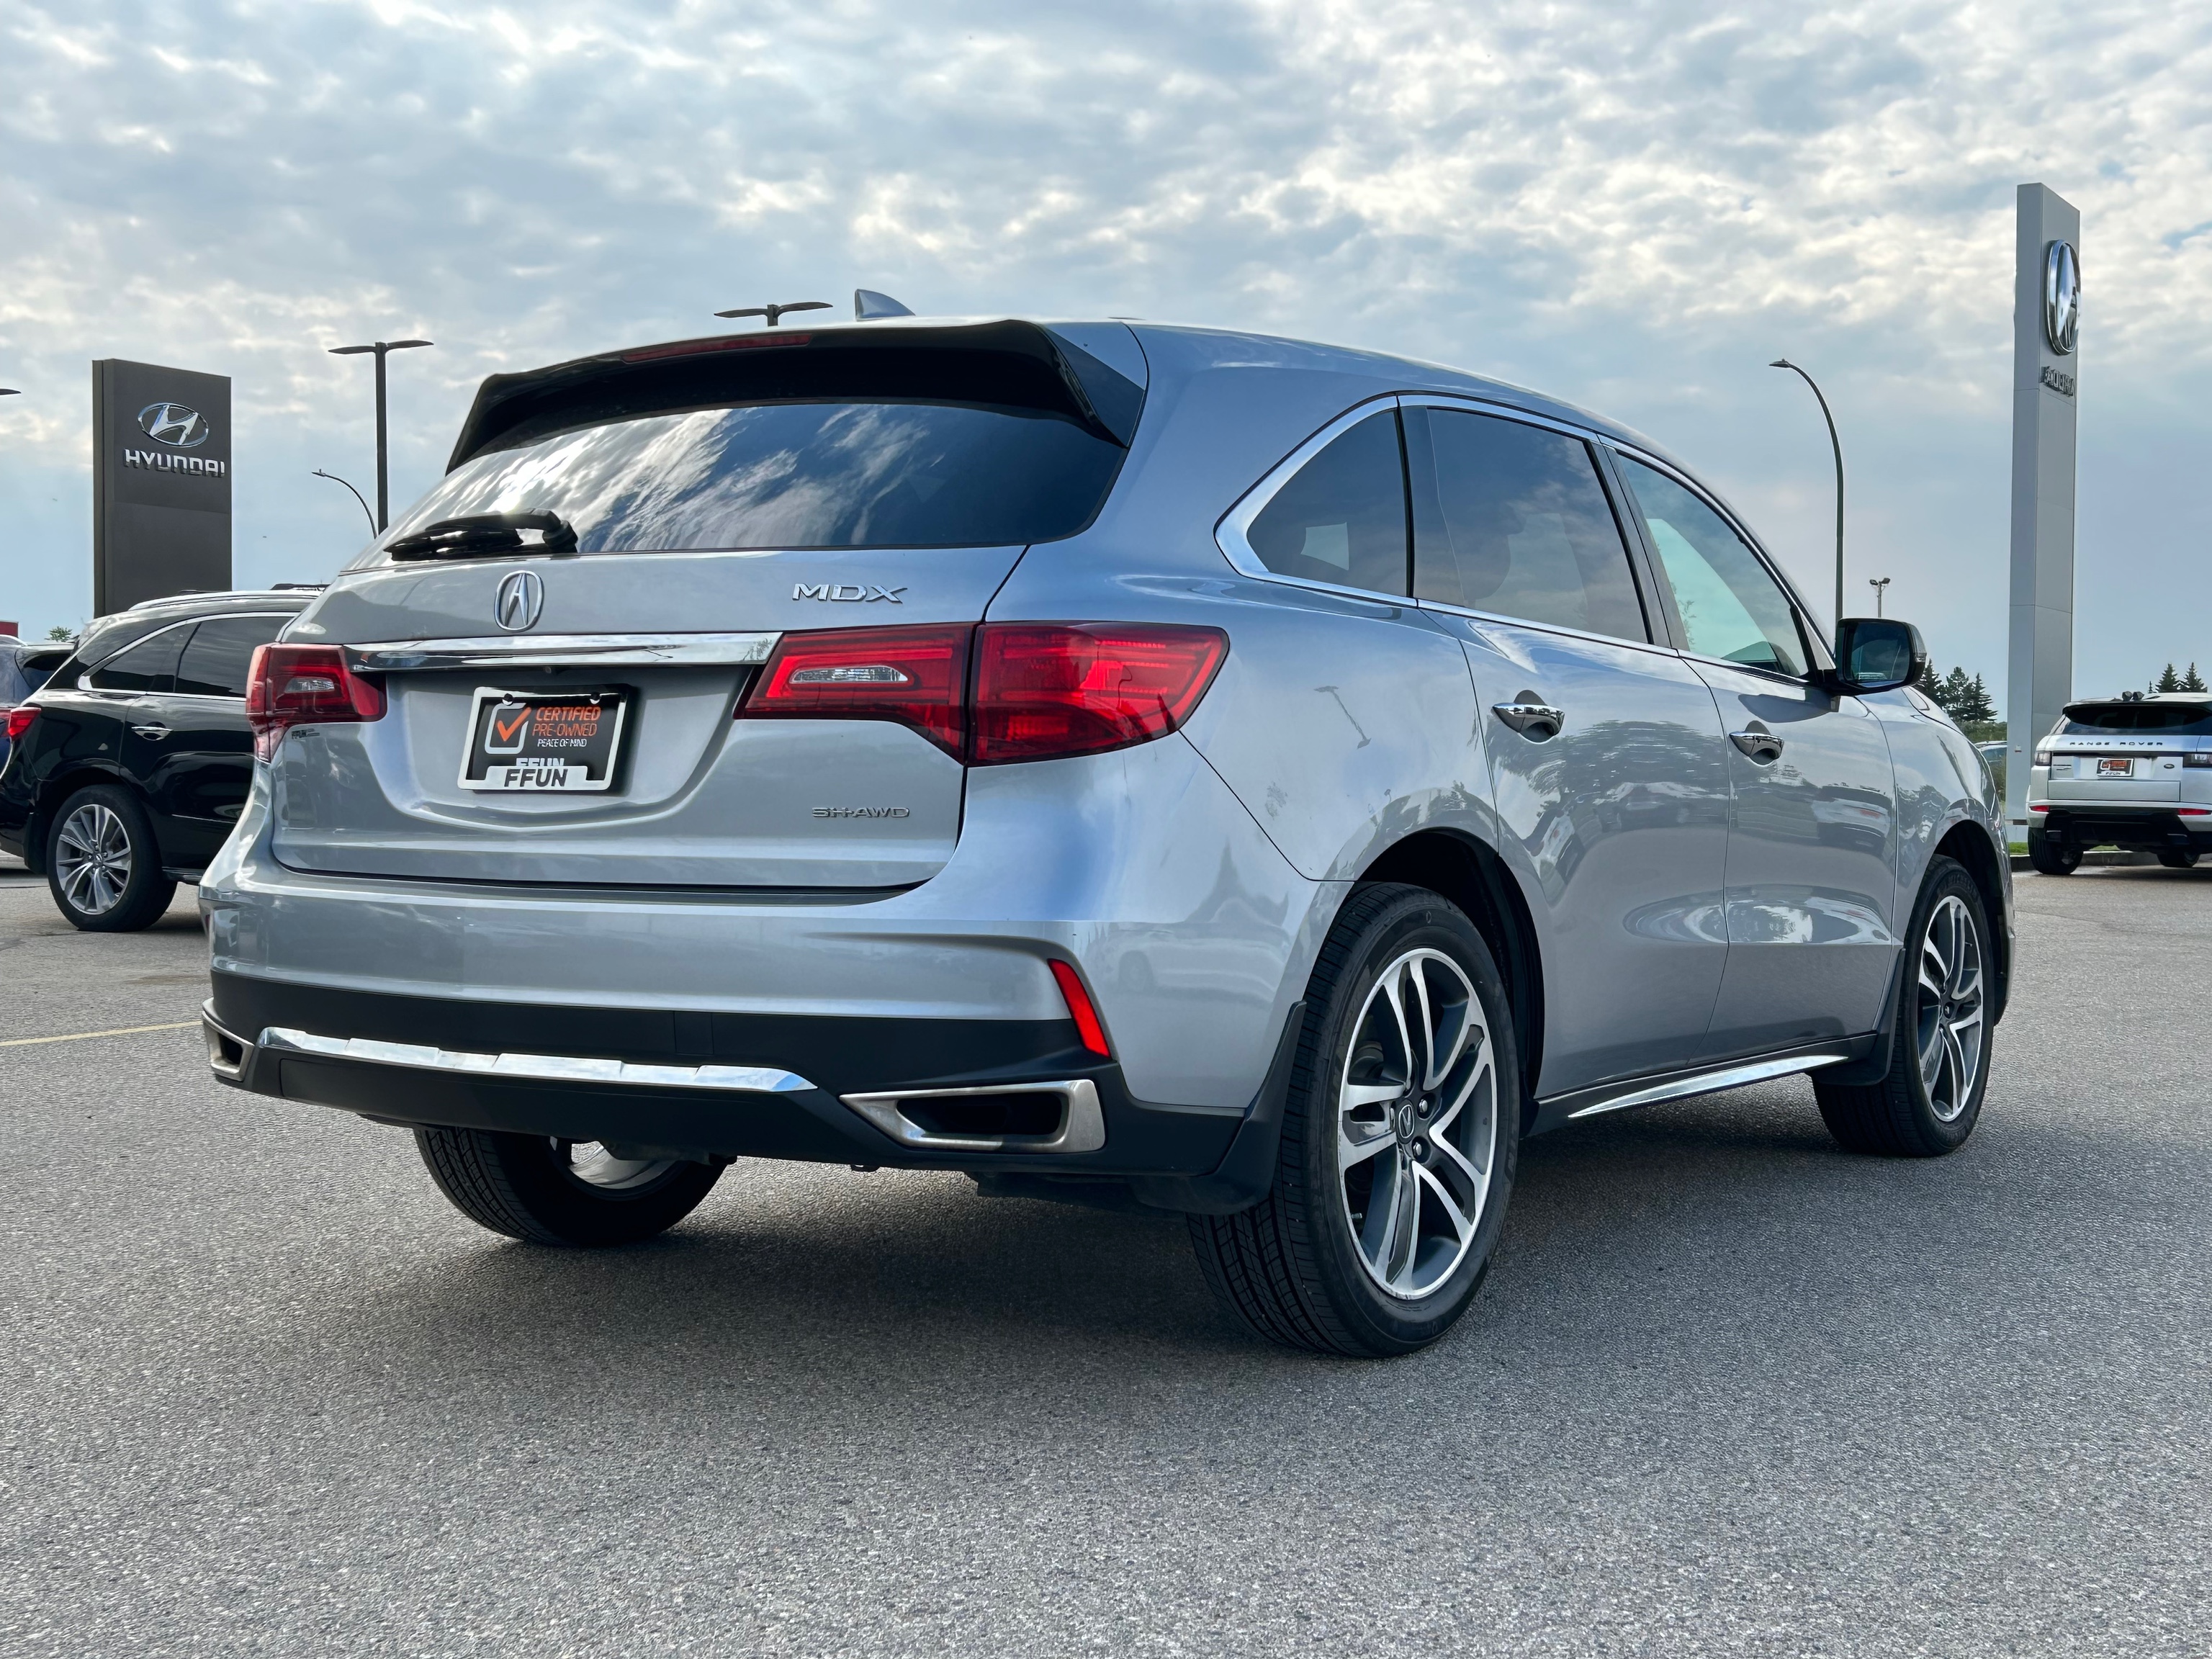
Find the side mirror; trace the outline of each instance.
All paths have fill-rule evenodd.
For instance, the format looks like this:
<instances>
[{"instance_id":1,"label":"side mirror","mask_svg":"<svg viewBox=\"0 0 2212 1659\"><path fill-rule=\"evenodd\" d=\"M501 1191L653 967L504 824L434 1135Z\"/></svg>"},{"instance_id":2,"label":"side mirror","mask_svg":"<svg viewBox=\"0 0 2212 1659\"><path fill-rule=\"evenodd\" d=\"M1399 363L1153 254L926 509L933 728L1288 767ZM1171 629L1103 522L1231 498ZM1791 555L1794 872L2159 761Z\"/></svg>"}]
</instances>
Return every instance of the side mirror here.
<instances>
[{"instance_id":1,"label":"side mirror","mask_svg":"<svg viewBox=\"0 0 2212 1659\"><path fill-rule=\"evenodd\" d=\"M1917 629L1910 623L1896 619L1857 617L1841 620L1837 629L1836 652L1838 665L1834 673L1837 690L1856 693L1884 691L1915 684L1925 676L1929 664L1928 651Z\"/></svg>"}]
</instances>

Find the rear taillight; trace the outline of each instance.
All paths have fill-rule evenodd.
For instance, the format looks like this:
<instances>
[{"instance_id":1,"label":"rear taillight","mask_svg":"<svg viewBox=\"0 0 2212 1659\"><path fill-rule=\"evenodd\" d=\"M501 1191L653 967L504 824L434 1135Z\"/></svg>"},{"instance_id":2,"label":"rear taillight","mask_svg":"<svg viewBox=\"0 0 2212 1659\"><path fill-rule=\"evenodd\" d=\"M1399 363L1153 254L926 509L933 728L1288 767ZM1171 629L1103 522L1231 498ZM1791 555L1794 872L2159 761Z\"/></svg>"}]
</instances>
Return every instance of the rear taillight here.
<instances>
[{"instance_id":1,"label":"rear taillight","mask_svg":"<svg viewBox=\"0 0 2212 1659\"><path fill-rule=\"evenodd\" d=\"M27 732L40 713L39 708L32 704L9 707L6 711L6 737L11 744L19 739Z\"/></svg>"},{"instance_id":2,"label":"rear taillight","mask_svg":"<svg viewBox=\"0 0 2212 1659\"><path fill-rule=\"evenodd\" d=\"M972 764L990 765L1092 753L1142 743L1175 731L1197 706L1227 653L1227 636L1218 629L1166 624L990 624L980 629L969 757Z\"/></svg>"},{"instance_id":3,"label":"rear taillight","mask_svg":"<svg viewBox=\"0 0 2212 1659\"><path fill-rule=\"evenodd\" d=\"M738 716L887 720L910 726L953 757L972 765L994 765L1094 753L1141 743L1176 730L1196 707L1228 653L1227 637L1218 629L1170 625L1004 623L969 626L839 630L785 635L738 712Z\"/></svg>"},{"instance_id":4,"label":"rear taillight","mask_svg":"<svg viewBox=\"0 0 2212 1659\"><path fill-rule=\"evenodd\" d=\"M246 717L254 734L256 756L264 761L272 758L285 731L295 725L338 722L356 723L380 719L386 707L381 687L352 672L337 647L274 644L258 647L252 663L246 696Z\"/></svg>"},{"instance_id":5,"label":"rear taillight","mask_svg":"<svg viewBox=\"0 0 2212 1659\"><path fill-rule=\"evenodd\" d=\"M962 757L965 732L963 705L972 628L963 625L821 631L784 635L738 711L739 717L870 720L897 722L913 728L956 758Z\"/></svg>"}]
</instances>

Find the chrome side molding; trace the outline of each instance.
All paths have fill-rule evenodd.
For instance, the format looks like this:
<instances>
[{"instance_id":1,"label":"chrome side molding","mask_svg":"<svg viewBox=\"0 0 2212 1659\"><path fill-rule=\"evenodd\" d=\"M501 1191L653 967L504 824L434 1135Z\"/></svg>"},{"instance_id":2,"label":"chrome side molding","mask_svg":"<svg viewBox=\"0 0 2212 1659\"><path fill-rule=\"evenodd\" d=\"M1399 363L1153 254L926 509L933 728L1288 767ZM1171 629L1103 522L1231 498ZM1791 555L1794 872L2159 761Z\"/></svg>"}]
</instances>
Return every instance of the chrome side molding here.
<instances>
[{"instance_id":1,"label":"chrome side molding","mask_svg":"<svg viewBox=\"0 0 2212 1659\"><path fill-rule=\"evenodd\" d=\"M768 1068L708 1065L693 1066L641 1064L611 1058L458 1051L371 1039L329 1037L292 1028L269 1027L262 1031L258 1046L271 1052L478 1076L554 1082L593 1082L648 1087L777 1093L811 1091L816 1085L794 1073Z\"/></svg>"},{"instance_id":2,"label":"chrome side molding","mask_svg":"<svg viewBox=\"0 0 2212 1659\"><path fill-rule=\"evenodd\" d=\"M1717 1091L1811 1070L1851 1058L1844 1053L1802 1054L1726 1066L1675 1078L1654 1085L1630 1087L1625 1093L1588 1104L1567 1115L1570 1121Z\"/></svg>"},{"instance_id":3,"label":"chrome side molding","mask_svg":"<svg viewBox=\"0 0 2212 1659\"><path fill-rule=\"evenodd\" d=\"M1105 1143L1105 1125L1095 1085L1088 1078L1065 1081L847 1095L841 1100L882 1132L900 1143L917 1149L1038 1153L1088 1152L1102 1149ZM1050 1136L963 1135L934 1131L905 1115L900 1109L902 1102L1056 1093L1063 1099L1062 1115L1058 1130Z\"/></svg>"},{"instance_id":4,"label":"chrome side molding","mask_svg":"<svg viewBox=\"0 0 2212 1659\"><path fill-rule=\"evenodd\" d=\"M518 635L367 643L343 647L354 670L366 673L465 669L550 666L630 667L659 665L743 665L764 664L781 635L771 632L650 635Z\"/></svg>"}]
</instances>

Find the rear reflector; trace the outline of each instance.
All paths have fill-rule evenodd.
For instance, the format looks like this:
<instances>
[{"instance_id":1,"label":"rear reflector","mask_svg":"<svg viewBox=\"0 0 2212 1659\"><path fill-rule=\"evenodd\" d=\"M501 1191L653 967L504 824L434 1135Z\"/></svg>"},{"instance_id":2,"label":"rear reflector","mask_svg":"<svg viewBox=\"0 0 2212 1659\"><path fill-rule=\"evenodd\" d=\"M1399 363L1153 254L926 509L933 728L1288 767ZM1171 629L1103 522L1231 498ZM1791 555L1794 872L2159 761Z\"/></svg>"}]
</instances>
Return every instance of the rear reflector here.
<instances>
[{"instance_id":1,"label":"rear reflector","mask_svg":"<svg viewBox=\"0 0 2212 1659\"><path fill-rule=\"evenodd\" d=\"M1072 964L1054 958L1048 963L1076 1024L1083 1048L1103 1057L1111 1055L1103 1025L1081 978Z\"/></svg>"},{"instance_id":2,"label":"rear reflector","mask_svg":"<svg viewBox=\"0 0 2212 1659\"><path fill-rule=\"evenodd\" d=\"M285 732L294 726L319 723L356 723L379 720L386 711L386 699L380 686L352 672L338 647L330 646L271 644L257 647L251 666L246 703L246 720L253 731L257 758L272 759Z\"/></svg>"},{"instance_id":3,"label":"rear reflector","mask_svg":"<svg viewBox=\"0 0 2212 1659\"><path fill-rule=\"evenodd\" d=\"M2192 807L2182 807L2177 810L2180 816L2202 816L2212 814L2212 809Z\"/></svg>"},{"instance_id":4,"label":"rear reflector","mask_svg":"<svg viewBox=\"0 0 2212 1659\"><path fill-rule=\"evenodd\" d=\"M842 630L786 634L737 714L750 718L854 719L893 721L911 727L957 759L961 757L965 736L964 695L972 627L959 625Z\"/></svg>"},{"instance_id":5,"label":"rear reflector","mask_svg":"<svg viewBox=\"0 0 2212 1659\"><path fill-rule=\"evenodd\" d=\"M2047 812L2050 809L2047 805L2031 803L2027 809L2032 812Z\"/></svg>"},{"instance_id":6,"label":"rear reflector","mask_svg":"<svg viewBox=\"0 0 2212 1659\"><path fill-rule=\"evenodd\" d=\"M6 736L11 743L21 738L38 716L40 710L36 706L24 705L9 708L7 711L6 724Z\"/></svg>"},{"instance_id":7,"label":"rear reflector","mask_svg":"<svg viewBox=\"0 0 2212 1659\"><path fill-rule=\"evenodd\" d=\"M1229 652L1226 634L1212 628L1121 623L1006 623L787 633L737 712L738 716L884 720L907 725L967 765L994 765L1097 753L1145 742L1176 730L1197 706Z\"/></svg>"}]
</instances>

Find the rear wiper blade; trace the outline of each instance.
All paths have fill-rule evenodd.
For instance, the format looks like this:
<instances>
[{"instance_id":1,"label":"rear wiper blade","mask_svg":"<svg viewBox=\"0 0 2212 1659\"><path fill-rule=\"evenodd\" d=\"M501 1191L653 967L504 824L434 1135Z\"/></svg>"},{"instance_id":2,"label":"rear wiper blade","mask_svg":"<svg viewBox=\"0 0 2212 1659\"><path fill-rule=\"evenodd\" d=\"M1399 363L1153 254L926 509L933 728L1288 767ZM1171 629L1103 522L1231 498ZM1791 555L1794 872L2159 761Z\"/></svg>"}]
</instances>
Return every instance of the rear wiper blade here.
<instances>
[{"instance_id":1,"label":"rear wiper blade","mask_svg":"<svg viewBox=\"0 0 2212 1659\"><path fill-rule=\"evenodd\" d=\"M391 543L385 551L395 561L447 560L520 553L563 554L575 551L579 541L574 528L550 510L519 510L496 514L454 517L437 520ZM539 532L539 540L526 541L521 533L527 529Z\"/></svg>"}]
</instances>

